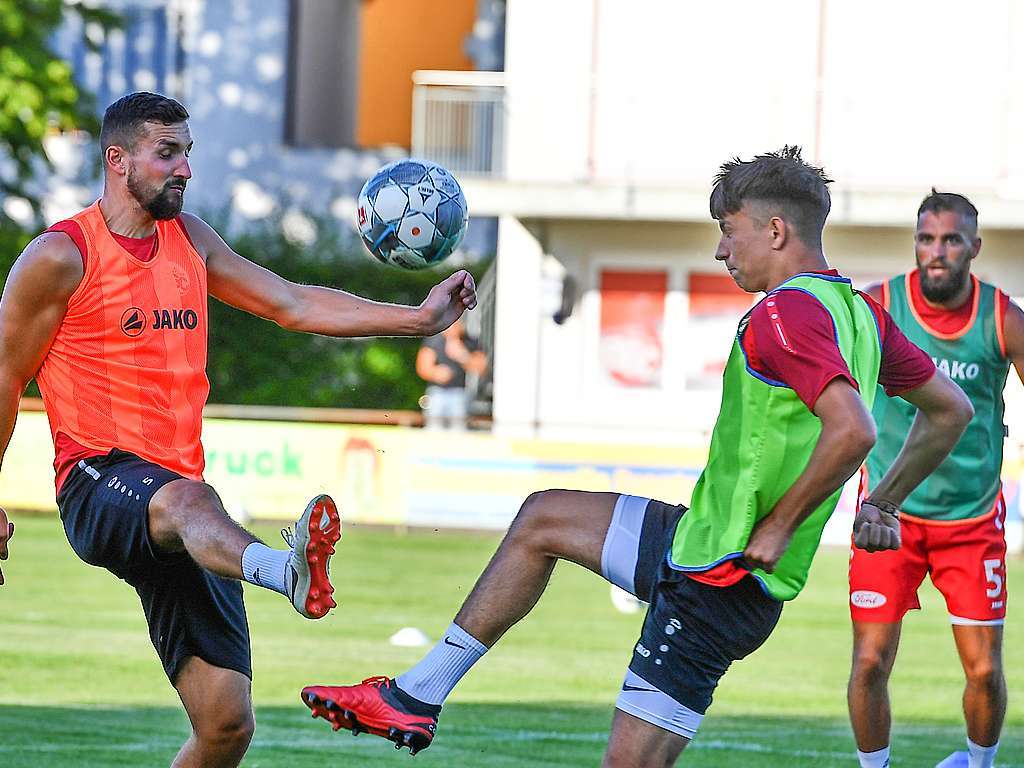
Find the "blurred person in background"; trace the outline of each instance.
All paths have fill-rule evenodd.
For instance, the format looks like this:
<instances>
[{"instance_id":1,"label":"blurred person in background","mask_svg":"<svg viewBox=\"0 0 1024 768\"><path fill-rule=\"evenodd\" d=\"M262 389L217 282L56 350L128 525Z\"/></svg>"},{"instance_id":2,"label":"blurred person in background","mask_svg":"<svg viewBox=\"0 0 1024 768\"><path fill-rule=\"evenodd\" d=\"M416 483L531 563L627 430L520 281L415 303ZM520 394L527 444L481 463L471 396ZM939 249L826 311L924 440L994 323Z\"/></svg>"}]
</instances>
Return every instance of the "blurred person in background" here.
<instances>
[{"instance_id":1,"label":"blurred person in background","mask_svg":"<svg viewBox=\"0 0 1024 768\"><path fill-rule=\"evenodd\" d=\"M340 516L330 497L315 497L292 529L282 530L288 549L271 549L229 518L216 491L203 481L202 411L207 398L207 303L210 296L291 330L341 337L388 335L426 336L440 332L476 303L473 277L461 270L432 288L419 307L374 302L339 290L293 283L236 254L202 219L182 211L192 145L187 112L176 100L144 91L120 98L105 111L100 137L105 185L99 201L33 239L13 265L0 301L0 457L7 450L27 383L37 378L54 439L57 503L69 543L83 561L109 570L138 591L158 656L188 715L193 730L172 766L234 767L241 761L253 735L251 648L240 580L283 594L304 618L319 619L334 607L328 565L341 534ZM14 526L0 508L0 559L7 559Z\"/></svg>"},{"instance_id":2,"label":"blurred person in background","mask_svg":"<svg viewBox=\"0 0 1024 768\"><path fill-rule=\"evenodd\" d=\"M898 551L869 553L854 546L849 576L854 645L848 700L861 766L875 768L889 766L891 714L887 683L897 656L903 616L920 606L917 591L927 573L945 599L954 640L967 680L963 698L968 750L955 752L939 764L943 768L988 768L993 765L1008 701L1001 651L1007 594L1006 577L1005 504L1000 486L1004 436L1003 391L1011 362L1024 380L1024 313L1000 289L973 276L970 269L981 248L977 209L965 196L932 190L919 206L915 235L916 269L867 289L887 310L906 336L923 350L966 393L976 411L964 435L945 461L902 503L902 546ZM878 393L872 410L879 437L862 474L862 493L870 493L895 459L917 412L913 405Z\"/></svg>"},{"instance_id":3,"label":"blurred person in background","mask_svg":"<svg viewBox=\"0 0 1024 768\"><path fill-rule=\"evenodd\" d=\"M425 339L417 354L416 363L416 373L427 383L424 407L425 426L429 429L441 429L460 430L465 429L467 423L469 394L466 388L468 374L479 376L486 372L487 358L474 338L467 335L464 320L460 318L441 333Z\"/></svg>"},{"instance_id":4,"label":"blurred person in background","mask_svg":"<svg viewBox=\"0 0 1024 768\"><path fill-rule=\"evenodd\" d=\"M722 404L711 442L708 463L694 489L690 508L637 496L557 490L534 493L525 501L500 546L443 637L419 663L396 678L374 677L352 686L308 686L301 699L336 729L373 732L415 752L431 745L443 702L470 668L537 604L559 559L580 564L650 604L617 700L604 762L605 768L670 768L700 727L717 685L733 661L755 652L774 630L786 601L794 599L804 586L824 525L836 506L843 484L861 465L876 440L869 409L878 383L921 409L899 458L861 507L854 524L855 540L872 551L899 547L898 505L952 449L971 416L971 405L959 388L901 333L881 306L828 266L822 247L822 230L830 207L829 180L821 170L804 162L797 147L723 164L709 202L722 233L715 256L743 290L767 294L741 319L724 376Z\"/></svg>"}]
</instances>

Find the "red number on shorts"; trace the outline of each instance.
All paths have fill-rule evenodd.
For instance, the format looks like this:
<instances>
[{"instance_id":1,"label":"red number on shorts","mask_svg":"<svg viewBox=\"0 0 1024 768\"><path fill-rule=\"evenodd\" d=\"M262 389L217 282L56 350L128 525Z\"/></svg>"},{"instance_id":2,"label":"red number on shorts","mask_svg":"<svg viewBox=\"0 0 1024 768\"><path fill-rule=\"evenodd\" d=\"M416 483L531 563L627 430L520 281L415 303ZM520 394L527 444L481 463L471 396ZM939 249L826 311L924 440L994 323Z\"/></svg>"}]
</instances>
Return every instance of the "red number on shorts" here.
<instances>
[{"instance_id":1,"label":"red number on shorts","mask_svg":"<svg viewBox=\"0 0 1024 768\"><path fill-rule=\"evenodd\" d=\"M996 598L1001 594L1003 583L1003 578L997 571L1002 565L1001 559L985 559L983 565L985 570L986 580L991 586L986 591L986 595L990 598Z\"/></svg>"}]
</instances>

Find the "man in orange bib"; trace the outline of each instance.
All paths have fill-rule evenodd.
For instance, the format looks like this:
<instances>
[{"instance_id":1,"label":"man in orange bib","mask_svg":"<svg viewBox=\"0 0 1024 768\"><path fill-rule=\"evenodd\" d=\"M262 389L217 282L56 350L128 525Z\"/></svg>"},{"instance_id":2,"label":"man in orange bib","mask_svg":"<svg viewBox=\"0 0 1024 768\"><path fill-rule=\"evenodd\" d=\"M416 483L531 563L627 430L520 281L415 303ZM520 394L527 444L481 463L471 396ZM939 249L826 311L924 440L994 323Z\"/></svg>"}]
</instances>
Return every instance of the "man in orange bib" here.
<instances>
[{"instance_id":1,"label":"man in orange bib","mask_svg":"<svg viewBox=\"0 0 1024 768\"><path fill-rule=\"evenodd\" d=\"M291 549L273 550L231 520L215 490L203 482L202 412L209 390L207 375L207 295L290 329L338 337L386 335L430 336L441 331L477 303L472 276L461 270L435 286L419 307L373 302L339 290L295 284L237 255L201 218L182 212L184 191L191 176L188 157L192 144L187 111L175 100L153 93L132 93L107 108L100 136L106 182L99 202L53 226L30 243L13 266L0 303L0 457L6 451L26 384L35 376L42 394L54 440L57 502L68 539L80 559L111 571L138 591L158 655L189 716L193 731L172 766L237 766L255 729L250 699L251 654L240 580L282 593L305 618L321 619L335 604L327 566L342 528L336 507L327 495L314 498L285 538ZM0 508L0 559L6 559L14 526Z\"/></svg>"}]
</instances>

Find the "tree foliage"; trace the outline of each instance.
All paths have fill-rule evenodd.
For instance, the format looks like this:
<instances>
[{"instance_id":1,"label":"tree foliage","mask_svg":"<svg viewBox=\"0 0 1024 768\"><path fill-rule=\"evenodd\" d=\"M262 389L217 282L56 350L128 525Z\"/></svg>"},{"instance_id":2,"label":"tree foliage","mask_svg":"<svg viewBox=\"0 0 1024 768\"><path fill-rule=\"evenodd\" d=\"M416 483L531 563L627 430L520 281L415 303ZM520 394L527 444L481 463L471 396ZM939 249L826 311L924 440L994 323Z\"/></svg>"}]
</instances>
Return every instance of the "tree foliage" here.
<instances>
[{"instance_id":1,"label":"tree foliage","mask_svg":"<svg viewBox=\"0 0 1024 768\"><path fill-rule=\"evenodd\" d=\"M415 409L426 384L414 373L415 358L421 339L405 338L337 339L291 332L210 299L209 377L211 381L211 402L322 407ZM288 240L277 223L272 221L227 239L238 253L298 283L330 286L376 300L415 305L422 301L431 287L453 270L450 266L412 272L379 264L366 254L356 239L342 236L333 222L319 222L317 241L307 247ZM479 281L490 261L483 261L466 266Z\"/></svg>"},{"instance_id":2,"label":"tree foliage","mask_svg":"<svg viewBox=\"0 0 1024 768\"><path fill-rule=\"evenodd\" d=\"M210 299L209 374L212 387L211 402L226 403L359 408L414 408L425 387L413 369L420 340L392 338L340 340L289 332ZM95 137L99 129L94 100L74 82L72 68L52 51L51 40L68 13L78 14L84 22L108 29L120 23L117 16L105 10L87 7L75 0L0 0L0 198L13 195L28 200L39 217L40 206L31 182L49 163L43 143L48 133L80 129ZM432 285L448 273L444 267L420 272L407 272L378 264L365 254L356 239L342 236L334 222L319 222L317 241L307 248L286 238L280 221L270 221L228 238L237 252L296 282L334 286L372 299L418 305ZM12 264L34 234L11 219L0 206L0 277L5 281ZM478 279L487 263L469 265ZM33 382L28 394L38 393Z\"/></svg>"},{"instance_id":3,"label":"tree foliage","mask_svg":"<svg viewBox=\"0 0 1024 768\"><path fill-rule=\"evenodd\" d=\"M52 49L50 40L68 13L78 14L87 23L95 23L106 29L117 24L119 18L110 12L62 0L0 0L0 154L7 163L0 176L0 191L30 200L38 212L38 202L26 184L38 171L37 163L48 164L43 140L50 131L83 130L94 135L99 127L91 97L76 85L70 65L58 57Z\"/></svg>"}]
</instances>

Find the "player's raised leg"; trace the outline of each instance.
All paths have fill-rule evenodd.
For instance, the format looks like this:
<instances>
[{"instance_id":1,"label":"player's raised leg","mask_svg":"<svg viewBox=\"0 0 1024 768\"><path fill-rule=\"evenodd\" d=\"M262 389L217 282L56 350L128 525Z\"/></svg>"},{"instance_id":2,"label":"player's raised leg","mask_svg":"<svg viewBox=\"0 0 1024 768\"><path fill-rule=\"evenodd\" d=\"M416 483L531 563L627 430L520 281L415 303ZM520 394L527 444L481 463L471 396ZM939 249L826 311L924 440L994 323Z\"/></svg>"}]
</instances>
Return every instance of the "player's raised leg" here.
<instances>
[{"instance_id":1,"label":"player's raised leg","mask_svg":"<svg viewBox=\"0 0 1024 768\"><path fill-rule=\"evenodd\" d=\"M321 495L311 500L291 531L285 528L282 532L290 550L279 550L268 547L230 518L215 490L205 483L180 478L165 485L157 491L149 505L149 533L153 543L166 552L186 551L198 565L220 576L238 579L279 592L289 598L297 611L307 618L320 618L336 605L329 576L329 563L341 534L341 522L337 508L329 496Z\"/></svg>"},{"instance_id":2,"label":"player's raised leg","mask_svg":"<svg viewBox=\"0 0 1024 768\"><path fill-rule=\"evenodd\" d=\"M897 654L902 622L867 622L855 621L852 669L848 689L848 704L861 768L886 768L889 764L891 717L888 682Z\"/></svg>"},{"instance_id":3,"label":"player's raised leg","mask_svg":"<svg viewBox=\"0 0 1024 768\"><path fill-rule=\"evenodd\" d=\"M188 715L193 732L173 761L172 768L233 768L239 764L253 736L255 725L251 701L251 686L249 678L236 671L213 666L196 657L190 657L183 665L174 684Z\"/></svg>"},{"instance_id":4,"label":"player's raised leg","mask_svg":"<svg viewBox=\"0 0 1024 768\"><path fill-rule=\"evenodd\" d=\"M600 574L603 547L619 494L555 490L530 494L523 504L509 531L455 618L455 623L490 648L511 627L529 612L543 593L556 563L559 559L574 562Z\"/></svg>"},{"instance_id":5,"label":"player's raised leg","mask_svg":"<svg viewBox=\"0 0 1024 768\"><path fill-rule=\"evenodd\" d=\"M356 686L313 686L303 689L302 698L315 715L329 720L334 727L373 733L395 741L397 746L409 746L412 752L427 747L432 739L442 703L461 678L504 633L530 611L544 591L557 560L570 560L598 573L602 573L602 552L619 495L615 494L552 490L532 494L527 498L493 557L445 634L421 662L394 680L373 677Z\"/></svg>"}]
</instances>

